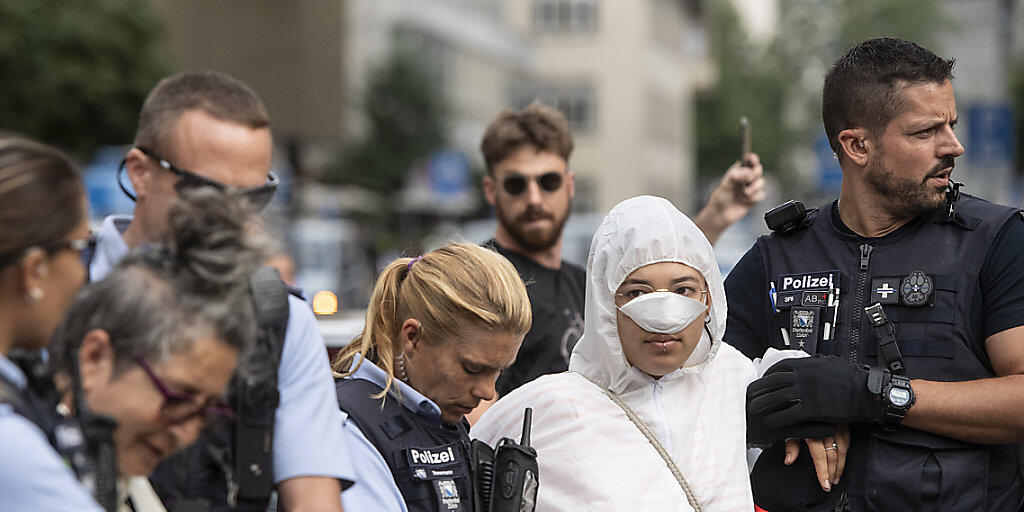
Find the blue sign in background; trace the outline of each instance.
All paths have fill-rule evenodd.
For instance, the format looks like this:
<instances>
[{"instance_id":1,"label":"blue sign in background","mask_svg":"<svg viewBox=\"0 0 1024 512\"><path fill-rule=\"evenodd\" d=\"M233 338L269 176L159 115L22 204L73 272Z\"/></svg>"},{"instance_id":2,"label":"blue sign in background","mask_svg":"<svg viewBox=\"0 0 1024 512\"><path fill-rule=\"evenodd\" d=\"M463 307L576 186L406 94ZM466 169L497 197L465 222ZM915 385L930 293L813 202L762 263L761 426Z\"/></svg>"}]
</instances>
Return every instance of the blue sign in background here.
<instances>
[{"instance_id":1,"label":"blue sign in background","mask_svg":"<svg viewBox=\"0 0 1024 512\"><path fill-rule=\"evenodd\" d=\"M1015 145L1013 109L1007 104L991 104L989 105L974 105L968 108L967 114L968 132L965 157L972 162L980 164L1004 166L1013 164Z\"/></svg>"},{"instance_id":2,"label":"blue sign in background","mask_svg":"<svg viewBox=\"0 0 1024 512\"><path fill-rule=\"evenodd\" d=\"M440 195L455 195L463 193L471 186L469 165L467 159L461 152L454 150L441 150L431 156L428 162L428 172L432 191Z\"/></svg>"}]
</instances>

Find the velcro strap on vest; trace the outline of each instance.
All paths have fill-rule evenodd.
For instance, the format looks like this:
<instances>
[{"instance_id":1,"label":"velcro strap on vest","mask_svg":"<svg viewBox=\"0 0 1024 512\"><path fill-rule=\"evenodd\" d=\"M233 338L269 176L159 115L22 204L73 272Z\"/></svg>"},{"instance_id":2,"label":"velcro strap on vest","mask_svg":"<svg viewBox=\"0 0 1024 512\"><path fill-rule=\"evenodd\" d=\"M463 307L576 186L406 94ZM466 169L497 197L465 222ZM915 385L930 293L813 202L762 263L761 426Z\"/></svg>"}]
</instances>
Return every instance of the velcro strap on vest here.
<instances>
[{"instance_id":1,"label":"velcro strap on vest","mask_svg":"<svg viewBox=\"0 0 1024 512\"><path fill-rule=\"evenodd\" d=\"M952 291L959 291L958 280L958 276L954 274L938 274L934 276L934 280L935 288L939 290Z\"/></svg>"},{"instance_id":2,"label":"velcro strap on vest","mask_svg":"<svg viewBox=\"0 0 1024 512\"><path fill-rule=\"evenodd\" d=\"M396 416L385 422L381 426L381 428L388 437L392 440L396 439L399 436L412 429L413 427L409 420L402 416Z\"/></svg>"}]
</instances>

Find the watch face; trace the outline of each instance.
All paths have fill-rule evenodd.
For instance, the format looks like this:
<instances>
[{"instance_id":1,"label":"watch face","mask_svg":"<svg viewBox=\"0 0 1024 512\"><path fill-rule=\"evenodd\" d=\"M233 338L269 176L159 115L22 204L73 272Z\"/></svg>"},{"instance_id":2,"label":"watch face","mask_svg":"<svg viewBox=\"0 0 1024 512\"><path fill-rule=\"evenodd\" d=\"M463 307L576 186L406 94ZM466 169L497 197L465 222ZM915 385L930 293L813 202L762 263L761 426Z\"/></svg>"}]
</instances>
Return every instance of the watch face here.
<instances>
[{"instance_id":1,"label":"watch face","mask_svg":"<svg viewBox=\"0 0 1024 512\"><path fill-rule=\"evenodd\" d=\"M889 391L889 400L892 405L898 407L904 407L910 402L910 391L906 389L893 387Z\"/></svg>"}]
</instances>

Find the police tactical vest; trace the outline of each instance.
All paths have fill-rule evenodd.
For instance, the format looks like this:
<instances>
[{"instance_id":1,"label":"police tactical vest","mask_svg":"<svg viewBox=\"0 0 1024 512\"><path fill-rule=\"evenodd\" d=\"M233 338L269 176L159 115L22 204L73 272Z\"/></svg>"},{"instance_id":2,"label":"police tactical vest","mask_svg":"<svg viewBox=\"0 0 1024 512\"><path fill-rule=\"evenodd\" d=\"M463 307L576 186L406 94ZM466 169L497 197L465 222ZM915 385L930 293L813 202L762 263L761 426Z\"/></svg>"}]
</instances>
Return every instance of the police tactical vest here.
<instances>
[{"instance_id":1,"label":"police tactical vest","mask_svg":"<svg viewBox=\"0 0 1024 512\"><path fill-rule=\"evenodd\" d=\"M968 323L980 269L995 236L1018 209L997 205L962 194L950 219L945 208L919 218L886 237L866 239L836 229L833 207L827 206L811 214L801 228L791 233L763 236L756 242L766 268L772 346L779 349L798 348L812 354L838 355L857 365L881 366L878 343L863 308L878 301L896 328L896 338L908 378L942 381L963 381L995 377L983 344ZM1017 511L1023 499L1020 445L977 445L905 427L890 431L864 425L851 426L853 438L841 484L852 511ZM755 482L755 502L769 510L830 510L839 492L825 493L815 485L794 484L788 488L808 493L807 497L790 496L790 506L759 501ZM756 483L759 470L775 472L762 478L777 481L784 473L799 481L803 476L784 472L780 455L778 465L766 461L752 476Z\"/></svg>"},{"instance_id":2,"label":"police tactical vest","mask_svg":"<svg viewBox=\"0 0 1024 512\"><path fill-rule=\"evenodd\" d=\"M473 500L468 458L468 428L464 421L456 425L433 423L408 410L389 394L381 407L381 400L371 397L383 391L381 387L365 379L346 378L336 380L338 399L341 407L383 458L389 468L410 512L472 512Z\"/></svg>"}]
</instances>

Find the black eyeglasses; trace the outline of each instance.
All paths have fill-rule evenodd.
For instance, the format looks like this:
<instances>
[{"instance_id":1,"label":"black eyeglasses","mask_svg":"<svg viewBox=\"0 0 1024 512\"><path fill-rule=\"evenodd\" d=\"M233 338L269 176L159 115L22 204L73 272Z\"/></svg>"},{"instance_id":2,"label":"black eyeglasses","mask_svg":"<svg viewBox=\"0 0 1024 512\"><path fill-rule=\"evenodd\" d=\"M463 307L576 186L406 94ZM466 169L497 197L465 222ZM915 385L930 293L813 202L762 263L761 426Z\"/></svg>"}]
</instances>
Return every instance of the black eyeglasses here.
<instances>
[{"instance_id":1,"label":"black eyeglasses","mask_svg":"<svg viewBox=\"0 0 1024 512\"><path fill-rule=\"evenodd\" d=\"M189 188L193 187L208 186L213 187L221 191L226 191L229 186L176 166L149 149L141 146L136 146L136 148L164 169L181 178L176 186ZM271 201L279 183L279 179L274 173L270 171L267 181L264 185L242 189L240 191L255 208L262 209ZM126 160L120 164L118 180L122 189L133 201L137 198L130 192L120 178L120 174L126 167Z\"/></svg>"},{"instance_id":2,"label":"black eyeglasses","mask_svg":"<svg viewBox=\"0 0 1024 512\"><path fill-rule=\"evenodd\" d=\"M529 180L531 179L537 183L541 189L547 192L553 192L557 190L562 186L563 180L563 175L556 172L550 172L531 178L520 175L513 175L506 177L502 183L504 189L507 194L514 196L520 195L526 190Z\"/></svg>"},{"instance_id":3,"label":"black eyeglasses","mask_svg":"<svg viewBox=\"0 0 1024 512\"><path fill-rule=\"evenodd\" d=\"M236 417L231 408L224 402L211 398L201 402L195 395L171 390L155 373L150 366L141 356L135 356L134 361L141 367L164 398L160 411L161 418L168 423L177 424L201 415L204 429L212 428L225 422L233 421Z\"/></svg>"}]
</instances>

